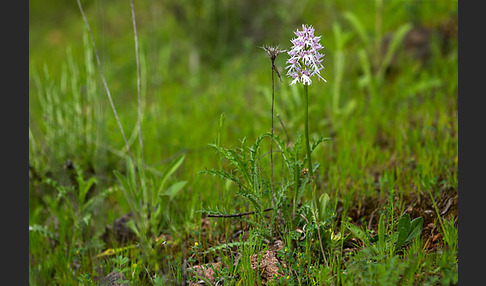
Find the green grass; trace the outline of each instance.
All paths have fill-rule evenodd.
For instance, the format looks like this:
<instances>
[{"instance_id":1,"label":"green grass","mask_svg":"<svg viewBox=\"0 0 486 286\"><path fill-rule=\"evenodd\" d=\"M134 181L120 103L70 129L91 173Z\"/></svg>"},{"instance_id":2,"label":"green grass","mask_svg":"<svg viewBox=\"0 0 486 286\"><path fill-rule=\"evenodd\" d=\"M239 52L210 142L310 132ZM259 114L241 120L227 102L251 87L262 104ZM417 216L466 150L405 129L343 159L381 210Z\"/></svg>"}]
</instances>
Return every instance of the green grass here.
<instances>
[{"instance_id":1,"label":"green grass","mask_svg":"<svg viewBox=\"0 0 486 286\"><path fill-rule=\"evenodd\" d=\"M252 254L261 255L276 238L285 243L278 253L281 274L268 284L281 285L449 285L458 283L457 239L457 204L447 205L457 199L458 120L457 113L457 33L444 42L439 33L429 38L430 57L424 62L405 52L397 36L397 61L387 61L387 53L377 50L387 32L405 31L419 23L436 31L448 24L457 28L457 1L404 2L383 0L383 11L374 9L381 1L346 1L331 2L309 1L303 6L287 2L256 4L205 2L186 6L176 1L135 3L140 48L142 92L142 127L146 168L141 168L137 124L137 78L130 6L104 2L83 4L95 36L107 82L138 167L135 172L103 88L89 37L77 7L52 1L57 17L42 12L35 1L30 5L29 180L29 282L33 285L91 285L112 271L122 272L132 285L162 285L182 283L183 278L193 279L189 267L220 261L226 266L214 275L226 285L251 285L265 281L252 267ZM324 47L325 83L316 81L309 90L309 131L311 139L328 138L312 150L312 162L317 165L315 186L319 205L315 206L301 169L307 164L304 142L304 87L290 85L284 69L287 54L282 54L275 60L285 83L275 82L275 112L285 125L285 130L275 115L274 177L270 179L271 78L268 56L257 46L279 44L282 49L289 49L293 31L303 23L314 25ZM135 213L131 229L138 233L133 240L122 242L105 238L105 229L128 211ZM420 234L404 241L406 220L400 220L405 212L413 219L424 219ZM257 214L233 218L206 218L207 214L235 214L254 210ZM269 181L274 180L278 211L262 211L273 206ZM320 228L328 266L324 266L316 229ZM203 173L210 169L216 177ZM312 216L317 206L320 216ZM305 224L305 239L300 236Z\"/></svg>"}]
</instances>

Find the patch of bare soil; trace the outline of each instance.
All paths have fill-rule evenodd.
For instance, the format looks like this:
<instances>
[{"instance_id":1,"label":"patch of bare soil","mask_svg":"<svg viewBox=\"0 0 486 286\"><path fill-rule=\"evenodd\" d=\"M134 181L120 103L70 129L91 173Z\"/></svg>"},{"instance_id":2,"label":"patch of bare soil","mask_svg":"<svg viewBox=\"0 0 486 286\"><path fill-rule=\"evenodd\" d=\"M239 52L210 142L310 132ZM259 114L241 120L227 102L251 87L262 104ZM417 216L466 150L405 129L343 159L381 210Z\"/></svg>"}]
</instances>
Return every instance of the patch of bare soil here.
<instances>
[{"instance_id":1,"label":"patch of bare soil","mask_svg":"<svg viewBox=\"0 0 486 286\"><path fill-rule=\"evenodd\" d=\"M424 217L424 223L422 233L422 239L424 240L427 251L436 251L438 244L442 241L441 228L439 221L439 218L429 195L421 191L420 195L416 195L411 198L410 202L405 210L405 212L409 213L412 218L420 216ZM453 219L457 225L458 211L458 196L457 191L450 189L442 190L439 197L435 199L440 217L443 219Z\"/></svg>"},{"instance_id":2,"label":"patch of bare soil","mask_svg":"<svg viewBox=\"0 0 486 286\"><path fill-rule=\"evenodd\" d=\"M279 277L280 276L279 269L279 264L283 267L287 267L286 264L278 259L278 251L283 248L283 242L280 240L275 240L268 248L268 249L257 254L253 254L251 258L251 267L260 277L261 285L267 285L270 281ZM217 283L216 279L215 271L220 270L223 268L222 262L217 262L213 263L208 263L194 266L188 269L195 281L189 283L190 286L204 285L208 282L213 283Z\"/></svg>"},{"instance_id":3,"label":"patch of bare soil","mask_svg":"<svg viewBox=\"0 0 486 286\"><path fill-rule=\"evenodd\" d=\"M119 272L112 272L108 274L108 275L101 279L99 285L104 286L130 286L130 284L123 274Z\"/></svg>"},{"instance_id":4,"label":"patch of bare soil","mask_svg":"<svg viewBox=\"0 0 486 286\"><path fill-rule=\"evenodd\" d=\"M127 225L128 221L132 219L134 215L131 211L130 213L125 214L114 220L113 224L105 226L105 231L102 238L109 246L112 240L116 242L121 245L136 240L136 235Z\"/></svg>"},{"instance_id":5,"label":"patch of bare soil","mask_svg":"<svg viewBox=\"0 0 486 286\"><path fill-rule=\"evenodd\" d=\"M424 241L425 247L428 252L436 250L442 240L441 229L438 216L431 198L427 191L422 191L419 193L415 193L407 197L403 197L403 201L399 202L397 196L395 199L396 207L400 203L403 207L403 213L399 213L398 206L395 210L394 216L398 218L405 213L409 214L412 219L419 217L424 219L423 227L421 237ZM368 230L374 230L377 234L381 208L386 205L386 198L377 198L365 197L360 200L353 203L354 207L350 209L348 215L351 219L351 223L361 227L365 226ZM457 224L458 208L458 195L456 190L451 188L439 187L439 191L440 195L434 199L436 202L440 217L443 219L454 219ZM344 252L350 252L356 250L357 241L345 243Z\"/></svg>"},{"instance_id":6,"label":"patch of bare soil","mask_svg":"<svg viewBox=\"0 0 486 286\"><path fill-rule=\"evenodd\" d=\"M253 254L251 261L251 266L256 272L260 274L262 284L265 285L270 281L278 277L279 275L279 269L278 264L280 264L285 268L287 267L285 263L280 262L277 256L277 252L283 248L283 242L280 240L276 240L267 250L262 253L257 254Z\"/></svg>"},{"instance_id":7,"label":"patch of bare soil","mask_svg":"<svg viewBox=\"0 0 486 286\"><path fill-rule=\"evenodd\" d=\"M193 272L193 276L194 276L197 282L191 281L189 284L190 286L205 285L208 280L211 284L215 283L216 279L215 274L215 270L221 270L222 268L222 262L218 262L216 263L209 263L201 265L197 265L189 269L188 270Z\"/></svg>"}]
</instances>

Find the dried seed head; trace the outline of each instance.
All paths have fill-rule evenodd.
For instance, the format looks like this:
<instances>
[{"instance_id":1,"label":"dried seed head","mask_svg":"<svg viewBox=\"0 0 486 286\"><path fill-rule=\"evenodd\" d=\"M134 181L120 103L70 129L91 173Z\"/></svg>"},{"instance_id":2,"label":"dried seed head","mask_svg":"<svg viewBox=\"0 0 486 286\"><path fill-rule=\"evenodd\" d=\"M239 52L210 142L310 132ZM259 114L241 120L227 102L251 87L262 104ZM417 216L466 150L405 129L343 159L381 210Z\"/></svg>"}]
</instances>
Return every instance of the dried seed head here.
<instances>
[{"instance_id":1,"label":"dried seed head","mask_svg":"<svg viewBox=\"0 0 486 286\"><path fill-rule=\"evenodd\" d=\"M272 70L275 71L275 72L279 78L281 83L283 83L282 79L278 70L274 63L277 56L282 53L287 52L286 50L280 50L279 46L278 45L276 46L261 46L260 48L264 49L271 60L272 66Z\"/></svg>"},{"instance_id":2,"label":"dried seed head","mask_svg":"<svg viewBox=\"0 0 486 286\"><path fill-rule=\"evenodd\" d=\"M278 55L284 52L286 52L286 50L280 50L279 46L278 45L276 46L261 46L260 48L264 49L272 61L273 63L274 61Z\"/></svg>"}]
</instances>

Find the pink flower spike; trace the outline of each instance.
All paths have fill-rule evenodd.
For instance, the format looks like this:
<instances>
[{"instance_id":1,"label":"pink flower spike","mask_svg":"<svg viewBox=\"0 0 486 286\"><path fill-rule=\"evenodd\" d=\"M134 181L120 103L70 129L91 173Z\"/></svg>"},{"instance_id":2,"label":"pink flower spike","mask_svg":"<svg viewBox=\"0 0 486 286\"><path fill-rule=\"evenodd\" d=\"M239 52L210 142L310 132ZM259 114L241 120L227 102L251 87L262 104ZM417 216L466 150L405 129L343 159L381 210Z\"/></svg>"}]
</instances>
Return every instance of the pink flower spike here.
<instances>
[{"instance_id":1,"label":"pink flower spike","mask_svg":"<svg viewBox=\"0 0 486 286\"><path fill-rule=\"evenodd\" d=\"M293 33L298 37L291 40L292 48L287 52L290 57L287 61L288 66L286 66L287 72L287 76L293 77L293 81L289 84L292 85L299 82L305 85L310 85L312 82L311 77L315 75L320 79L327 82L320 74L320 71L324 68L322 64L322 59L324 55L318 52L324 47L320 43L321 36L314 36L314 27L310 25L306 25L302 24L302 30L298 30Z\"/></svg>"}]
</instances>

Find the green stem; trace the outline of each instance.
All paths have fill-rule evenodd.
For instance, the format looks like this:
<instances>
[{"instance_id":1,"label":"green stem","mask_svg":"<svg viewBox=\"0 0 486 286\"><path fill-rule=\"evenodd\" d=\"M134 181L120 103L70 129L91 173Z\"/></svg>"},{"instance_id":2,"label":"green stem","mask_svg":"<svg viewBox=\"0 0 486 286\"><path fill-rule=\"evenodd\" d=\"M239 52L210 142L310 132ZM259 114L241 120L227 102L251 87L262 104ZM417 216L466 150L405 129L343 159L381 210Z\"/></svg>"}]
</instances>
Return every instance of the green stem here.
<instances>
[{"instance_id":1,"label":"green stem","mask_svg":"<svg viewBox=\"0 0 486 286\"><path fill-rule=\"evenodd\" d=\"M305 132L306 146L308 165L308 167L311 180L313 179L313 171L312 167L311 154L309 141L308 120L308 85L304 84L305 92L305 98L304 96L305 104Z\"/></svg>"},{"instance_id":2,"label":"green stem","mask_svg":"<svg viewBox=\"0 0 486 286\"><path fill-rule=\"evenodd\" d=\"M309 179L310 186L312 199L314 204L314 211L313 211L315 222L318 223L319 221L318 205L313 182L314 179L312 167L311 155L309 139L308 122L308 85L304 84L305 92L305 97L304 95L305 103L305 133L306 145L308 165ZM320 230L320 226L318 224L317 229L319 242L323 258L326 266L327 266L327 262L323 246L322 241Z\"/></svg>"},{"instance_id":3,"label":"green stem","mask_svg":"<svg viewBox=\"0 0 486 286\"><path fill-rule=\"evenodd\" d=\"M299 171L296 166L294 173L294 189L293 206L292 219L294 219L295 218L297 202L297 198L299 186Z\"/></svg>"}]
</instances>

